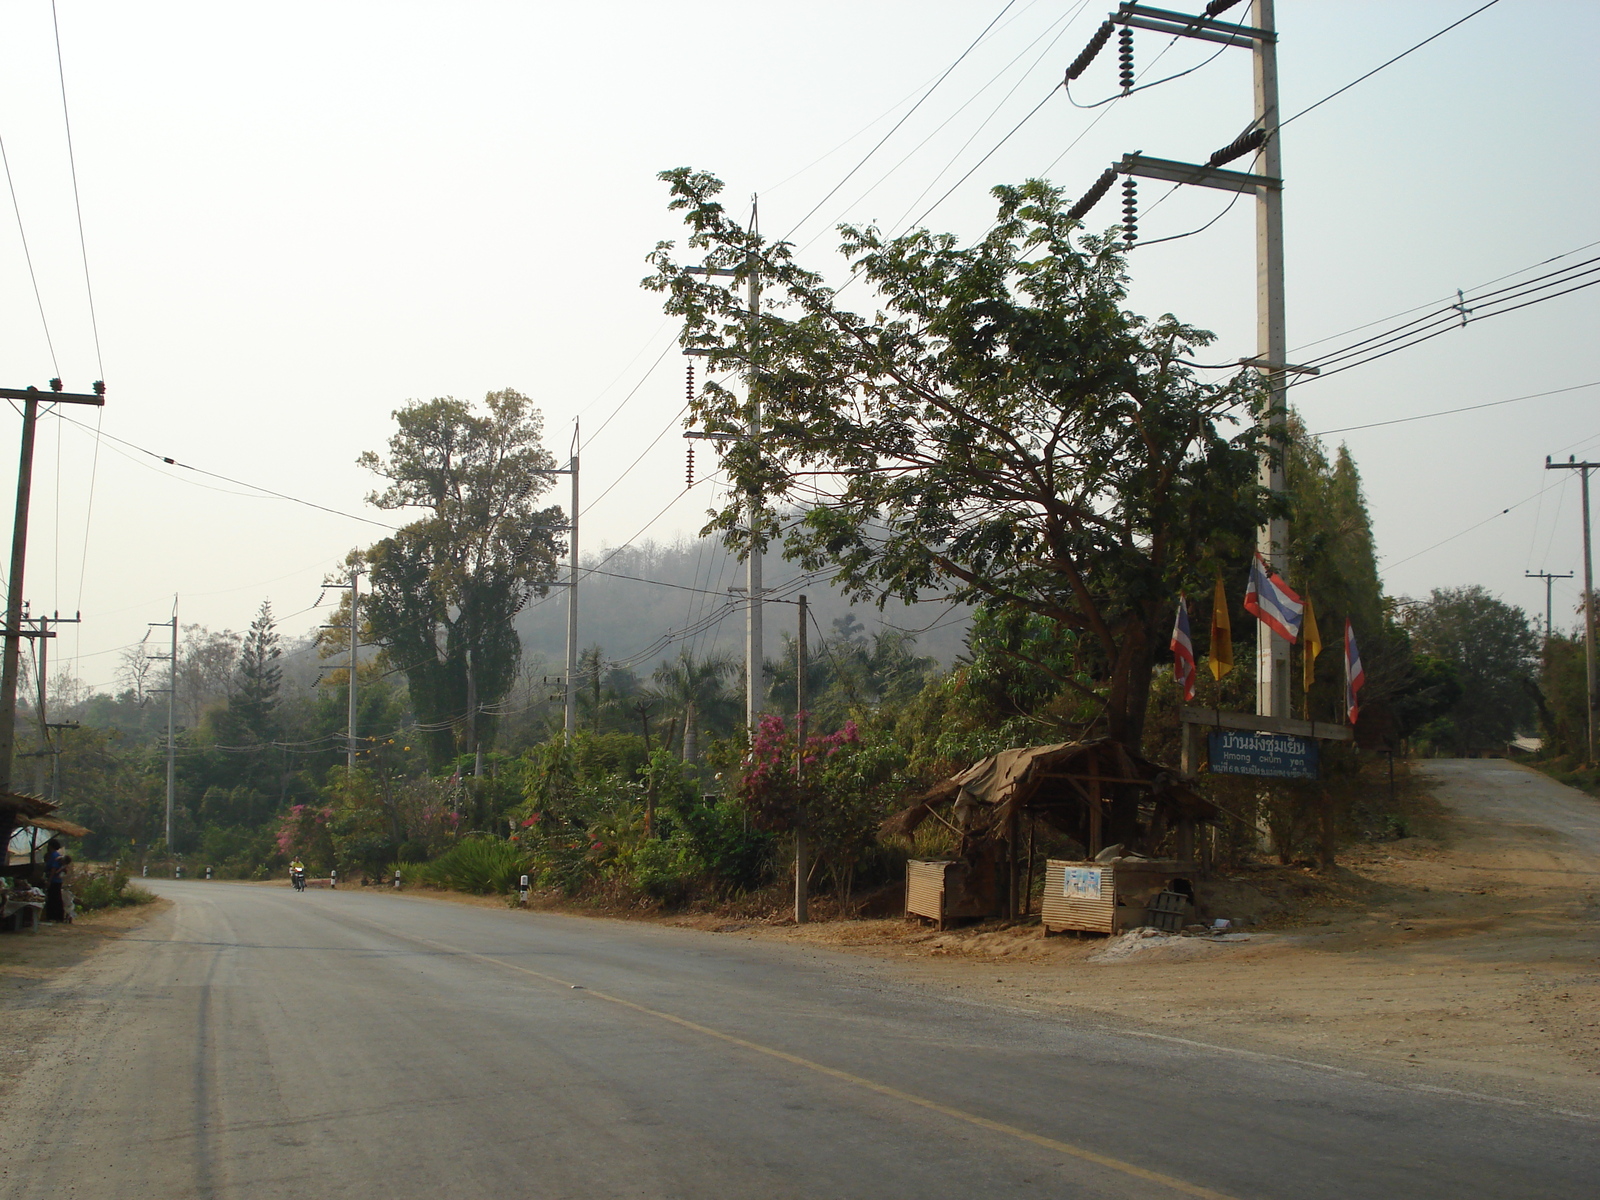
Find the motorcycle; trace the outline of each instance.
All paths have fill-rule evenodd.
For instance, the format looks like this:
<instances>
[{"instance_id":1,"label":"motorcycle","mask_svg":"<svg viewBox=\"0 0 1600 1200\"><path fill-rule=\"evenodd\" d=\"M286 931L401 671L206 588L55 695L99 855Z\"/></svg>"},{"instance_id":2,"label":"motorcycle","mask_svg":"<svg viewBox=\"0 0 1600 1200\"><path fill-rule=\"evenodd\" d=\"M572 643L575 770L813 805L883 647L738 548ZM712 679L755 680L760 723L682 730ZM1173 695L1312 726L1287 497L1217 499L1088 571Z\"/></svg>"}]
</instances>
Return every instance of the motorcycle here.
<instances>
[{"instance_id":1,"label":"motorcycle","mask_svg":"<svg viewBox=\"0 0 1600 1200\"><path fill-rule=\"evenodd\" d=\"M304 870L291 870L290 876L292 885L296 891L303 892L306 888L306 878Z\"/></svg>"}]
</instances>

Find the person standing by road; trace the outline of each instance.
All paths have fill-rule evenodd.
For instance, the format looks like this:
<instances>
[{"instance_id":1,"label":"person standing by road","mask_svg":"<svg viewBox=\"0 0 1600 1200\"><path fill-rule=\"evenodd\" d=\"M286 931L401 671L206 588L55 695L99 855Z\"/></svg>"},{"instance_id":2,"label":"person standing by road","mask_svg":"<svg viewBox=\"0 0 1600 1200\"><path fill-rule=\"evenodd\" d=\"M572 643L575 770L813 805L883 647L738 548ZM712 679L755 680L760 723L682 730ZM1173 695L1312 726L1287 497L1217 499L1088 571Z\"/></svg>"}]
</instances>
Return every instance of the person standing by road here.
<instances>
[{"instance_id":1,"label":"person standing by road","mask_svg":"<svg viewBox=\"0 0 1600 1200\"><path fill-rule=\"evenodd\" d=\"M52 838L46 844L45 866L46 886L46 900L43 919L50 922L62 922L65 918L62 889L64 885L65 867L63 863L63 856L60 839Z\"/></svg>"}]
</instances>

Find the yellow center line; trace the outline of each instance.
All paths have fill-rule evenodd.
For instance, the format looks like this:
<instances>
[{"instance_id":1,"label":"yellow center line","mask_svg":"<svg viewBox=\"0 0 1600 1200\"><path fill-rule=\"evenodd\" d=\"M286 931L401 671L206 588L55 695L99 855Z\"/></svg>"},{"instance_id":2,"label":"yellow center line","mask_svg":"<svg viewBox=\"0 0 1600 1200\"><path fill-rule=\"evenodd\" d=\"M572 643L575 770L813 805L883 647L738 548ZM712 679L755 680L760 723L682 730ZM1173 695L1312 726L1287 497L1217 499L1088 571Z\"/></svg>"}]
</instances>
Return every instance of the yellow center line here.
<instances>
[{"instance_id":1,"label":"yellow center line","mask_svg":"<svg viewBox=\"0 0 1600 1200\"><path fill-rule=\"evenodd\" d=\"M549 974L410 934L401 934L375 922L364 921L389 935L408 939L455 956L472 959L569 989L583 990L589 996L772 1059L999 1134L1005 1135L1146 1182L1160 1185L1181 1194L1206 1200L1238 1200L1234 1196L1081 1147L966 1111L772 1047Z\"/></svg>"}]
</instances>

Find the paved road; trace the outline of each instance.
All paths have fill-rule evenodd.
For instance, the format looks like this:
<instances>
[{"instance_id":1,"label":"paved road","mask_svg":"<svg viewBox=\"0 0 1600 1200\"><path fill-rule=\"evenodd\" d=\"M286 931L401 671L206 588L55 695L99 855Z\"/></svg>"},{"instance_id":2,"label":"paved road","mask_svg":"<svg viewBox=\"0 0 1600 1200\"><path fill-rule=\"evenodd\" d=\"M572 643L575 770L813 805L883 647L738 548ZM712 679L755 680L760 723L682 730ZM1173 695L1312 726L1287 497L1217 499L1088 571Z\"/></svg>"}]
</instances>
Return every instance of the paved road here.
<instances>
[{"instance_id":1,"label":"paved road","mask_svg":"<svg viewBox=\"0 0 1600 1200\"><path fill-rule=\"evenodd\" d=\"M1500 843L1510 838L1553 853L1574 853L1600 862L1600 801L1517 763L1495 759L1443 759L1421 761L1415 768L1437 798L1470 823L1483 826Z\"/></svg>"},{"instance_id":2,"label":"paved road","mask_svg":"<svg viewBox=\"0 0 1600 1200\"><path fill-rule=\"evenodd\" d=\"M64 985L67 1017L9 1100L0 1127L0 1195L10 1200L113 1197L398 1200L568 1198L1039 1198L1192 1196L1329 1200L1591 1196L1600 1188L1600 1141L1594 1121L1374 1081L1369 1078L973 1003L898 981L892 967L722 934L519 913L357 891L306 893L200 881L156 885L176 906L76 970Z\"/></svg>"}]
</instances>

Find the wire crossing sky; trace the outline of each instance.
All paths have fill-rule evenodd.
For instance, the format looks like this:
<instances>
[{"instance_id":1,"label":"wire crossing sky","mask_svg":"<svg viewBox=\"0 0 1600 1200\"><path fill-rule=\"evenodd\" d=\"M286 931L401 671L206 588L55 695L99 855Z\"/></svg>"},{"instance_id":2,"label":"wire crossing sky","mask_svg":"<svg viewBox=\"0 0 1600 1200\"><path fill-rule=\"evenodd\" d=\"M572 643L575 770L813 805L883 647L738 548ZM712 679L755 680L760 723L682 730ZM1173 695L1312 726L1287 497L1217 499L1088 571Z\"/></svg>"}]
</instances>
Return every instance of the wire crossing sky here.
<instances>
[{"instance_id":1,"label":"wire crossing sky","mask_svg":"<svg viewBox=\"0 0 1600 1200\"><path fill-rule=\"evenodd\" d=\"M604 556L633 539L692 537L723 483L707 445L686 491L678 422L684 370L658 296L638 288L654 244L685 237L655 173L685 164L718 173L735 212L759 194L764 229L793 232L800 260L845 285L834 224L926 225L974 240L993 222L992 185L1044 175L1075 198L1124 153L1200 162L1250 124L1249 54L1140 31L1133 46L1140 90L1121 96L1115 44L1090 64L1065 96L1061 77L1113 5L1071 0L898 0L785 8L725 2L530 5L112 3L63 1L0 10L9 95L0 126L14 209L0 233L0 336L5 386L108 383L100 429L41 424L29 577L33 611L84 611L58 651L92 685L111 686L116 654L180 595L184 620L237 629L270 597L292 636L313 627L318 582L347 552L384 532L356 455L383 445L405 401L515 387L540 403L558 457L582 414L585 545ZM1579 560L1575 481L1546 479L1542 459L1600 443L1588 348L1600 313L1597 201L1600 6L1527 0L1278 1L1289 343L1325 373L1291 393L1308 427L1347 442L1361 469L1392 593L1477 582L1523 606L1542 607L1542 586L1523 570L1569 571ZM1143 210L1128 303L1217 331L1201 362L1227 364L1254 352L1253 206L1185 187ZM722 601L686 592L677 634L691 643ZM0 460L15 461L16 420L0 430ZM1557 613L1571 613L1577 589L1557 585ZM858 280L843 297L863 309L874 299ZM700 587L719 592L708 557Z\"/></svg>"}]
</instances>

